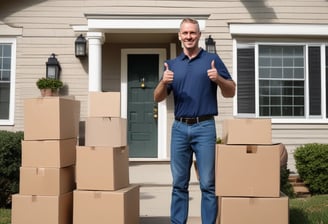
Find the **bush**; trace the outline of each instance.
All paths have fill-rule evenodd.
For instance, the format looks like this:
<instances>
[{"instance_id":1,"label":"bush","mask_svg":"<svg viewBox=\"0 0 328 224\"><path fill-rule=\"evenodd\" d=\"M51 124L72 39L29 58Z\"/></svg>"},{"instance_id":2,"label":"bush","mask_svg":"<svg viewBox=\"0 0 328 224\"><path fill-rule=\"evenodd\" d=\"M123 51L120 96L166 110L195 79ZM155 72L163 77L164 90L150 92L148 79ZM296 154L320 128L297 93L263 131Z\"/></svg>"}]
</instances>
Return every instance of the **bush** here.
<instances>
[{"instance_id":1,"label":"bush","mask_svg":"<svg viewBox=\"0 0 328 224\"><path fill-rule=\"evenodd\" d=\"M281 167L280 170L280 191L282 192L290 198L295 198L295 192L294 192L292 184L289 182L289 178L290 170L284 167Z\"/></svg>"},{"instance_id":2,"label":"bush","mask_svg":"<svg viewBox=\"0 0 328 224\"><path fill-rule=\"evenodd\" d=\"M11 207L11 195L18 192L19 188L19 170L21 163L21 141L23 138L23 132L16 132L0 131L0 208L7 208Z\"/></svg>"},{"instance_id":3,"label":"bush","mask_svg":"<svg viewBox=\"0 0 328 224\"><path fill-rule=\"evenodd\" d=\"M294 157L296 161L296 166L298 173L300 177L308 187L311 194L328 194L328 144L319 144L315 143L313 144L308 144L298 147L294 153Z\"/></svg>"}]
</instances>

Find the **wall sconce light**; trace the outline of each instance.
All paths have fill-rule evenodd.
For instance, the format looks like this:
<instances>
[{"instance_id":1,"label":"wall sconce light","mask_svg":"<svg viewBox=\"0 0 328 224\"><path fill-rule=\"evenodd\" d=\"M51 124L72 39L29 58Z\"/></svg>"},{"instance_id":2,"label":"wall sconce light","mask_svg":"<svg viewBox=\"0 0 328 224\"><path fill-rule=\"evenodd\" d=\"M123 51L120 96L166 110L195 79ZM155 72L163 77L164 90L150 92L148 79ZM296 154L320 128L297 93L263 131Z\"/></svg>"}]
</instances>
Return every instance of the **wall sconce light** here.
<instances>
[{"instance_id":1,"label":"wall sconce light","mask_svg":"<svg viewBox=\"0 0 328 224\"><path fill-rule=\"evenodd\" d=\"M86 56L86 52L87 44L86 46L87 41L85 37L81 34L80 34L75 41L75 56L78 57L84 57Z\"/></svg>"},{"instance_id":2,"label":"wall sconce light","mask_svg":"<svg viewBox=\"0 0 328 224\"><path fill-rule=\"evenodd\" d=\"M216 43L211 36L210 34L209 37L205 39L206 51L210 53L216 53Z\"/></svg>"},{"instance_id":3,"label":"wall sconce light","mask_svg":"<svg viewBox=\"0 0 328 224\"><path fill-rule=\"evenodd\" d=\"M59 79L60 71L61 71L61 67L54 53L52 53L50 57L49 57L47 62L46 63L46 77L48 78Z\"/></svg>"}]
</instances>

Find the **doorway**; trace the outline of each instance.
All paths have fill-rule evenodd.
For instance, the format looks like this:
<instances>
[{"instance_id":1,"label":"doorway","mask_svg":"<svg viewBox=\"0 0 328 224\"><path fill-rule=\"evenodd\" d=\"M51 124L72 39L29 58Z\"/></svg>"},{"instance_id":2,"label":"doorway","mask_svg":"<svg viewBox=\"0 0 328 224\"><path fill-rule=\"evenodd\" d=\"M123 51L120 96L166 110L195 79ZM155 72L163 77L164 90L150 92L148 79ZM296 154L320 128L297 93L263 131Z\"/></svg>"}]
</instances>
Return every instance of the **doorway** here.
<instances>
[{"instance_id":1,"label":"doorway","mask_svg":"<svg viewBox=\"0 0 328 224\"><path fill-rule=\"evenodd\" d=\"M159 52L154 49L124 49L122 52L122 62L123 76L122 78L121 93L123 95L121 105L124 104L124 98L126 98L126 107L122 106L122 117L126 117L127 121L127 142L128 142L130 158L156 158L160 158L166 148L166 126L163 122L166 118L166 112L163 114L163 107L154 102L153 97L153 92L157 85L163 70L163 66L164 58L163 49Z\"/></svg>"}]
</instances>

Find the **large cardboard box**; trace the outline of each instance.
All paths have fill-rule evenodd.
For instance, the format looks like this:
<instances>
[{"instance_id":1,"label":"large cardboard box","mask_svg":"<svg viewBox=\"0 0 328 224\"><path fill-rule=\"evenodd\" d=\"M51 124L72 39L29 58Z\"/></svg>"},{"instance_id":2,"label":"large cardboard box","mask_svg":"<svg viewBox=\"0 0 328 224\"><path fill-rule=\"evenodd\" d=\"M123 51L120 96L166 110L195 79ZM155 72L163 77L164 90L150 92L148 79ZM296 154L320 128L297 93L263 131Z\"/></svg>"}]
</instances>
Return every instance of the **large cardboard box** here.
<instances>
[{"instance_id":1,"label":"large cardboard box","mask_svg":"<svg viewBox=\"0 0 328 224\"><path fill-rule=\"evenodd\" d=\"M222 143L227 144L272 144L272 136L271 119L262 118L258 119L247 118L245 119L239 118L241 119L227 119L223 121L223 128Z\"/></svg>"},{"instance_id":2,"label":"large cardboard box","mask_svg":"<svg viewBox=\"0 0 328 224\"><path fill-rule=\"evenodd\" d=\"M74 165L76 160L76 152L77 138L70 138L72 139L56 140L40 140L22 141L22 167L48 167L59 168Z\"/></svg>"},{"instance_id":3,"label":"large cardboard box","mask_svg":"<svg viewBox=\"0 0 328 224\"><path fill-rule=\"evenodd\" d=\"M120 118L116 118L102 117L104 118L96 117L87 117L85 123L85 146L123 146L127 145L127 123L126 119Z\"/></svg>"},{"instance_id":4,"label":"large cardboard box","mask_svg":"<svg viewBox=\"0 0 328 224\"><path fill-rule=\"evenodd\" d=\"M120 117L121 115L120 100L120 92L89 92L89 113L88 113L90 117Z\"/></svg>"},{"instance_id":5,"label":"large cardboard box","mask_svg":"<svg viewBox=\"0 0 328 224\"><path fill-rule=\"evenodd\" d=\"M76 172L76 179L77 189L84 190L115 190L129 186L129 154L127 146L117 147L96 147L78 146L77 149Z\"/></svg>"},{"instance_id":6,"label":"large cardboard box","mask_svg":"<svg viewBox=\"0 0 328 224\"><path fill-rule=\"evenodd\" d=\"M278 198L258 198L236 197L219 197L219 210L218 223L221 224L289 224L289 200L287 196L283 196Z\"/></svg>"},{"instance_id":7,"label":"large cardboard box","mask_svg":"<svg viewBox=\"0 0 328 224\"><path fill-rule=\"evenodd\" d=\"M60 168L46 168L24 167L20 167L20 182L19 186L20 190L19 193L23 195L33 195L50 196L54 196L66 193L75 190L75 169L73 165L68 167Z\"/></svg>"},{"instance_id":8,"label":"large cardboard box","mask_svg":"<svg viewBox=\"0 0 328 224\"><path fill-rule=\"evenodd\" d=\"M12 224L72 224L73 208L73 192L68 193L57 196L48 196L28 195L14 194L12 198L12 211L11 218Z\"/></svg>"},{"instance_id":9,"label":"large cardboard box","mask_svg":"<svg viewBox=\"0 0 328 224\"><path fill-rule=\"evenodd\" d=\"M117 191L85 191L75 190L74 193L73 224L88 224L92 223L103 224L139 224L139 215L140 211L139 206L139 186L135 185L130 185L129 187L121 189Z\"/></svg>"},{"instance_id":10,"label":"large cardboard box","mask_svg":"<svg viewBox=\"0 0 328 224\"><path fill-rule=\"evenodd\" d=\"M70 98L60 97L44 97L40 98L26 99L24 102L24 140L40 140L63 139L67 139L77 137L78 135L80 115L80 102Z\"/></svg>"},{"instance_id":11,"label":"large cardboard box","mask_svg":"<svg viewBox=\"0 0 328 224\"><path fill-rule=\"evenodd\" d=\"M281 144L269 145L230 145L218 144L216 148L216 195L221 196L234 196L257 197L279 197L280 193L280 150Z\"/></svg>"}]
</instances>

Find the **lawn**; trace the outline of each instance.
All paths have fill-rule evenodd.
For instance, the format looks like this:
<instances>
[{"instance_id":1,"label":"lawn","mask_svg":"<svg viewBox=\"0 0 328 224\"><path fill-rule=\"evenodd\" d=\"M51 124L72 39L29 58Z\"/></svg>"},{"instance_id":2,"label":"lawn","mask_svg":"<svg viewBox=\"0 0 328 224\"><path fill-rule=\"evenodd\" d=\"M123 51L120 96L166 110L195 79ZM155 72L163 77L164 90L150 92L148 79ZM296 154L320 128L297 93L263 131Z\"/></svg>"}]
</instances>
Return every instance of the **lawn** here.
<instances>
[{"instance_id":1,"label":"lawn","mask_svg":"<svg viewBox=\"0 0 328 224\"><path fill-rule=\"evenodd\" d=\"M10 213L11 215L11 210L9 209L0 209L0 224L10 224L11 222L11 218Z\"/></svg>"},{"instance_id":2,"label":"lawn","mask_svg":"<svg viewBox=\"0 0 328 224\"><path fill-rule=\"evenodd\" d=\"M320 196L315 196L304 198L298 198L290 200L290 224L328 224L328 195L318 195ZM11 212L10 209L0 209L0 224L10 224L10 216Z\"/></svg>"},{"instance_id":3,"label":"lawn","mask_svg":"<svg viewBox=\"0 0 328 224\"><path fill-rule=\"evenodd\" d=\"M328 195L317 195L319 196L314 196L306 198L298 198L290 200L290 224L328 224Z\"/></svg>"}]
</instances>

